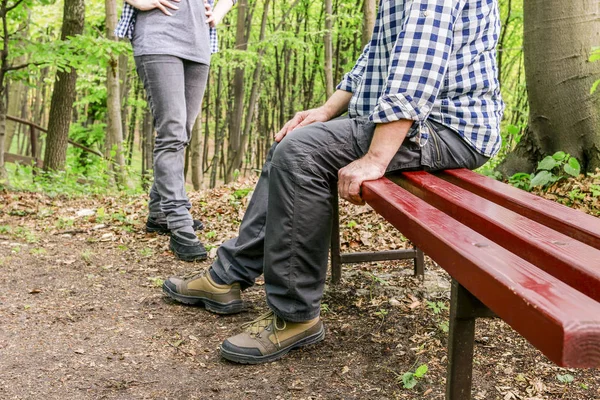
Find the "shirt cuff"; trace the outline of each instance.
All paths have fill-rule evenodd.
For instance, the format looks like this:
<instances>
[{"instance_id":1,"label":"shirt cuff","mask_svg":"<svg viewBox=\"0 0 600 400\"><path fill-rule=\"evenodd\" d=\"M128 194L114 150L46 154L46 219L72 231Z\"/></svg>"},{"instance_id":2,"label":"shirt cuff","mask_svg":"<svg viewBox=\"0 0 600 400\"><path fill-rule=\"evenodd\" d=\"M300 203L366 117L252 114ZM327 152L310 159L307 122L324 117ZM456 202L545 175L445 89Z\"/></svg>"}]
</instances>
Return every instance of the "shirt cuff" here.
<instances>
[{"instance_id":1,"label":"shirt cuff","mask_svg":"<svg viewBox=\"0 0 600 400\"><path fill-rule=\"evenodd\" d=\"M349 73L345 75L344 76L342 80L336 87L336 89L341 90L352 93L354 93L360 84L361 83L361 79L354 76Z\"/></svg>"},{"instance_id":2,"label":"shirt cuff","mask_svg":"<svg viewBox=\"0 0 600 400\"><path fill-rule=\"evenodd\" d=\"M420 123L426 120L430 110L428 103L426 103L420 106L411 98L402 94L392 94L381 96L377 105L369 117L369 119L375 123L387 123L403 119L417 121Z\"/></svg>"}]
</instances>

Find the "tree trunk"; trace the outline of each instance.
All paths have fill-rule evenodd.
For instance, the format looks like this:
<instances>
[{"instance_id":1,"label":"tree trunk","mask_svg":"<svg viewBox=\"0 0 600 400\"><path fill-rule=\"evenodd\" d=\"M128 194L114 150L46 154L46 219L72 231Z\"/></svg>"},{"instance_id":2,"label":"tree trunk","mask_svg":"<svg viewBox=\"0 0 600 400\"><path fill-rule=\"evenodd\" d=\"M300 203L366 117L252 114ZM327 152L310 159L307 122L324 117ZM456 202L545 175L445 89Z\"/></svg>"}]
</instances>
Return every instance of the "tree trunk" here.
<instances>
[{"instance_id":1,"label":"tree trunk","mask_svg":"<svg viewBox=\"0 0 600 400\"><path fill-rule=\"evenodd\" d=\"M210 188L214 188L216 185L217 175L217 171L219 163L220 157L219 158L222 139L222 131L219 127L220 123L221 109L221 97L219 96L221 92L222 82L222 67L219 65L217 75L217 83L215 103L215 129L214 133L215 143L215 149L213 157L211 164L211 168L210 183L209 181Z\"/></svg>"},{"instance_id":2,"label":"tree trunk","mask_svg":"<svg viewBox=\"0 0 600 400\"><path fill-rule=\"evenodd\" d=\"M7 115L18 117L22 104L22 97L24 85L21 81L12 81L8 86L8 100ZM7 152L11 152L11 145L14 137L18 131L19 125L17 122L7 120L6 125L5 148ZM16 62L21 65L25 60L21 60Z\"/></svg>"},{"instance_id":3,"label":"tree trunk","mask_svg":"<svg viewBox=\"0 0 600 400\"><path fill-rule=\"evenodd\" d=\"M63 170L65 165L69 130L72 114L73 103L76 95L75 91L76 87L77 73L76 69L72 68L69 72L57 72L51 100L51 105L49 118L44 161L44 168L46 171L51 170ZM61 40L65 40L69 36L79 35L83 32L85 12L84 0L65 0L64 5L64 13Z\"/></svg>"},{"instance_id":4,"label":"tree trunk","mask_svg":"<svg viewBox=\"0 0 600 400\"><path fill-rule=\"evenodd\" d=\"M513 152L509 154L499 168L502 173L509 176L517 172L530 172L536 169L537 163L540 159L557 151L564 151L581 161L582 171L593 171L600 166L600 92L590 96L590 89L595 81L600 78L600 62L593 63L587 62L592 48L600 45L600 23L599 2L595 0L568 2L557 0L527 0L524 4L524 42L525 68L530 110L528 129Z\"/></svg>"},{"instance_id":5,"label":"tree trunk","mask_svg":"<svg viewBox=\"0 0 600 400\"><path fill-rule=\"evenodd\" d=\"M190 151L191 177L194 190L197 191L202 189L203 178L202 159L202 113L200 113L197 118L193 129L192 138L190 145Z\"/></svg>"},{"instance_id":6,"label":"tree trunk","mask_svg":"<svg viewBox=\"0 0 600 400\"><path fill-rule=\"evenodd\" d=\"M251 128L260 89L260 78L262 70L262 60L265 50L262 46L258 52L258 58L252 79L252 84L248 108L244 124L243 132L240 143L240 149L244 149L237 153L235 158L229 167L233 167L233 170L241 169L243 164L244 156L247 152L248 139L250 135ZM266 28L270 0L265 0L264 5L260 32L259 37L259 42L264 41Z\"/></svg>"},{"instance_id":7,"label":"tree trunk","mask_svg":"<svg viewBox=\"0 0 600 400\"><path fill-rule=\"evenodd\" d=\"M244 66L240 66L235 69L233 84L234 91L233 96L234 101L233 110L233 114L230 120L230 130L227 166L225 178L226 183L231 181L235 170L239 168L237 160L242 160L244 151L242 136L242 126L245 90L244 74L245 70ZM246 51L247 47L246 26L247 26L246 13L248 4L247 0L240 0L237 4L238 13L237 18L236 41L235 49L239 51Z\"/></svg>"},{"instance_id":8,"label":"tree trunk","mask_svg":"<svg viewBox=\"0 0 600 400\"><path fill-rule=\"evenodd\" d=\"M326 97L328 98L332 96L333 92L333 50L332 31L333 23L332 4L332 0L325 0L325 23L324 46L324 65L325 63L324 69L326 88Z\"/></svg>"},{"instance_id":9,"label":"tree trunk","mask_svg":"<svg viewBox=\"0 0 600 400\"><path fill-rule=\"evenodd\" d=\"M142 186L145 190L149 190L150 172L153 168L153 152L154 138L153 117L148 106L144 115L142 126L142 176L141 175Z\"/></svg>"},{"instance_id":10,"label":"tree trunk","mask_svg":"<svg viewBox=\"0 0 600 400\"><path fill-rule=\"evenodd\" d=\"M107 117L106 140L107 145L105 150L106 158L112 161L111 168L114 172L118 185L127 185L124 154L123 153L123 126L121 116L121 93L119 77L119 57L111 57L108 64L107 71ZM117 23L116 0L105 0L106 12L106 20L107 38L113 41L117 40L114 34L114 30Z\"/></svg>"},{"instance_id":11,"label":"tree trunk","mask_svg":"<svg viewBox=\"0 0 600 400\"><path fill-rule=\"evenodd\" d=\"M8 182L8 176L5 167L4 155L5 151L4 147L5 143L6 121L6 108L4 98L4 96L0 95L0 186Z\"/></svg>"},{"instance_id":12,"label":"tree trunk","mask_svg":"<svg viewBox=\"0 0 600 400\"><path fill-rule=\"evenodd\" d=\"M364 14L363 27L361 39L361 48L364 48L370 40L372 35L375 23L376 15L376 10L377 4L376 0L364 0L363 11Z\"/></svg>"}]
</instances>

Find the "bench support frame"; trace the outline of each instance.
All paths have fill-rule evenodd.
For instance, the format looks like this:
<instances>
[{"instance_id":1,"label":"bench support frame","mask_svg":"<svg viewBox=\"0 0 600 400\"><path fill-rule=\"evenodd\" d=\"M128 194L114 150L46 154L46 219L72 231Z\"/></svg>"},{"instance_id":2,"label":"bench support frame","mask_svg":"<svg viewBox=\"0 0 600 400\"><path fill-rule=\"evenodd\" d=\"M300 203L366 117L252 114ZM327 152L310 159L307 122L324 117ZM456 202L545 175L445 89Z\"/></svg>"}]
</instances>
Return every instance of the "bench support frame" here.
<instances>
[{"instance_id":1,"label":"bench support frame","mask_svg":"<svg viewBox=\"0 0 600 400\"><path fill-rule=\"evenodd\" d=\"M342 254L340 248L339 202L337 190L332 190L332 209L333 213L332 217L331 250L331 271L333 284L338 284L341 279L341 272L342 264L384 261L408 259L412 259L414 264L414 276L424 278L424 254L419 248L388 251L370 252L359 252Z\"/></svg>"},{"instance_id":2,"label":"bench support frame","mask_svg":"<svg viewBox=\"0 0 600 400\"><path fill-rule=\"evenodd\" d=\"M495 317L494 313L454 279L452 280L448 348L448 362L446 392L446 400L471 400L475 324L476 318L490 318Z\"/></svg>"}]
</instances>

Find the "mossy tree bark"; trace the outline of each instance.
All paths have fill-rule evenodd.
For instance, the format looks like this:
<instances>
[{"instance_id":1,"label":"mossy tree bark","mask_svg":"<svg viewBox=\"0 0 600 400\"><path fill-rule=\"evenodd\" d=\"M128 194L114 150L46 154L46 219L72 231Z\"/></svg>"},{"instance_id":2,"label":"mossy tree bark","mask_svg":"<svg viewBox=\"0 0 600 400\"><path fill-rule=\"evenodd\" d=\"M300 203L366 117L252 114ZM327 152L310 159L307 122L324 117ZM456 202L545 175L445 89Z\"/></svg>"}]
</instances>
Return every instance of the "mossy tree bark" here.
<instances>
[{"instance_id":1,"label":"mossy tree bark","mask_svg":"<svg viewBox=\"0 0 600 400\"><path fill-rule=\"evenodd\" d=\"M518 172L532 172L543 157L563 150L581 161L582 171L593 171L600 166L600 93L589 94L593 83L600 78L600 62L592 63L588 61L592 49L600 45L600 0L567 1L559 0L524 0L524 45L525 65L530 111L528 128L519 143L498 168L506 177Z\"/></svg>"}]
</instances>

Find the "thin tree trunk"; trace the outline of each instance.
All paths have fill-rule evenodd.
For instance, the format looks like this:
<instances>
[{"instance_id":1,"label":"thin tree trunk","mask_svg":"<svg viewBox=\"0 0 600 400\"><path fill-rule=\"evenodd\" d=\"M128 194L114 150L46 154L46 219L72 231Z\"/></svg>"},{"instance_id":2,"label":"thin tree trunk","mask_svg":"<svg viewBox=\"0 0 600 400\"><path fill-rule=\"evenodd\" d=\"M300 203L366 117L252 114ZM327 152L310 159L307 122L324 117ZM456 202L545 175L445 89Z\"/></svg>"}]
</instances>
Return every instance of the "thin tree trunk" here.
<instances>
[{"instance_id":1,"label":"thin tree trunk","mask_svg":"<svg viewBox=\"0 0 600 400\"><path fill-rule=\"evenodd\" d=\"M252 122L260 89L260 78L262 70L262 58L266 49L262 46L258 53L258 60L253 74L251 91L248 109L244 125L244 130L241 138L240 149L246 149L251 129ZM270 0L265 0L262 18L260 35L259 36L259 41L263 41L265 37L266 26L268 14L268 9ZM244 155L248 151L239 151L230 166L233 170L241 168L244 160Z\"/></svg>"},{"instance_id":2,"label":"thin tree trunk","mask_svg":"<svg viewBox=\"0 0 600 400\"><path fill-rule=\"evenodd\" d=\"M121 116L121 92L119 78L119 57L111 57L108 64L107 71L107 116L106 141L107 145L105 150L106 158L113 161L111 168L114 172L118 185L127 185L125 162L123 151L123 126ZM106 20L107 38L113 41L117 40L114 34L114 30L117 22L116 0L105 0L106 12ZM114 159L112 156L114 151Z\"/></svg>"},{"instance_id":3,"label":"thin tree trunk","mask_svg":"<svg viewBox=\"0 0 600 400\"><path fill-rule=\"evenodd\" d=\"M21 102L24 88L24 84L19 81L12 81L8 86L8 103L7 114L14 117L19 116L19 112L22 106ZM10 153L13 138L18 132L19 124L13 121L7 120L6 124L5 149ZM24 60L17 61L18 64L22 64Z\"/></svg>"},{"instance_id":4,"label":"thin tree trunk","mask_svg":"<svg viewBox=\"0 0 600 400\"><path fill-rule=\"evenodd\" d=\"M190 153L191 175L193 187L195 191L201 190L203 181L202 158L202 115L201 112L198 116L193 129L192 138L189 149Z\"/></svg>"},{"instance_id":5,"label":"thin tree trunk","mask_svg":"<svg viewBox=\"0 0 600 400\"><path fill-rule=\"evenodd\" d=\"M145 112L142 127L142 150L143 154L142 161L142 186L145 190L149 190L150 172L153 168L153 152L154 138L153 117L149 108Z\"/></svg>"},{"instance_id":6,"label":"thin tree trunk","mask_svg":"<svg viewBox=\"0 0 600 400\"><path fill-rule=\"evenodd\" d=\"M364 0L363 9L364 17L363 24L363 28L361 38L361 48L364 48L370 40L373 32L375 23L376 15L376 9L377 5L376 0Z\"/></svg>"},{"instance_id":7,"label":"thin tree trunk","mask_svg":"<svg viewBox=\"0 0 600 400\"><path fill-rule=\"evenodd\" d=\"M242 65L235 69L233 84L233 97L234 101L233 108L233 114L230 120L230 128L228 151L228 157L225 178L225 182L231 181L235 170L240 167L237 164L237 160L243 159L244 150L242 137L243 105L244 107L245 86L244 75L245 69ZM248 0L241 0L237 3L238 13L237 18L236 41L235 49L241 51L246 51L247 47L246 26L247 26L246 15L248 4Z\"/></svg>"},{"instance_id":8,"label":"thin tree trunk","mask_svg":"<svg viewBox=\"0 0 600 400\"><path fill-rule=\"evenodd\" d=\"M66 158L68 136L72 113L73 103L75 99L75 92L77 76L77 69L71 68L70 72L62 71L57 72L53 91L52 95L44 160L44 168L46 171L51 170L60 170L64 169ZM83 32L85 12L84 0L65 0L64 5L64 13L61 39L65 41L67 37L81 34Z\"/></svg>"},{"instance_id":9,"label":"thin tree trunk","mask_svg":"<svg viewBox=\"0 0 600 400\"><path fill-rule=\"evenodd\" d=\"M133 149L134 149L136 126L137 128L137 119L139 110L138 103L139 98L142 91L142 86L140 80L134 80L135 84L135 88L134 97L135 101L134 106L131 107L131 114L129 124L128 134L127 141L128 145L127 150L127 165L131 167Z\"/></svg>"},{"instance_id":10,"label":"thin tree trunk","mask_svg":"<svg viewBox=\"0 0 600 400\"><path fill-rule=\"evenodd\" d=\"M333 48L332 33L333 23L332 0L325 0L325 23L324 46L324 53L325 57L324 62L324 69L326 88L326 97L328 98L332 96L333 92Z\"/></svg>"},{"instance_id":11,"label":"thin tree trunk","mask_svg":"<svg viewBox=\"0 0 600 400\"><path fill-rule=\"evenodd\" d=\"M219 128L220 122L220 107L221 103L219 95L221 93L222 79L222 67L218 66L217 83L215 107L215 129L214 133L215 141L215 150L212 161L211 166L210 184L209 182L210 189L216 186L217 173L220 157L220 151L222 139L222 132Z\"/></svg>"}]
</instances>

